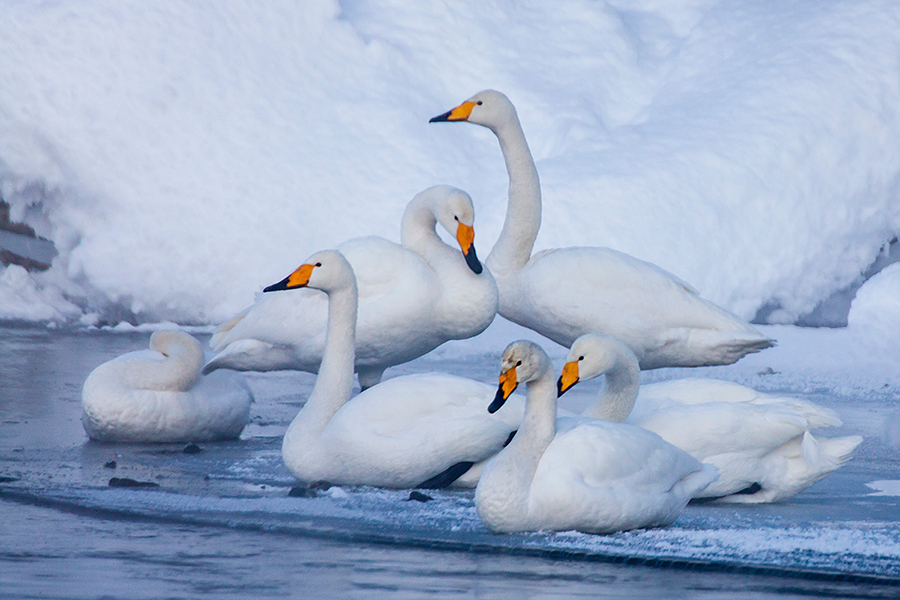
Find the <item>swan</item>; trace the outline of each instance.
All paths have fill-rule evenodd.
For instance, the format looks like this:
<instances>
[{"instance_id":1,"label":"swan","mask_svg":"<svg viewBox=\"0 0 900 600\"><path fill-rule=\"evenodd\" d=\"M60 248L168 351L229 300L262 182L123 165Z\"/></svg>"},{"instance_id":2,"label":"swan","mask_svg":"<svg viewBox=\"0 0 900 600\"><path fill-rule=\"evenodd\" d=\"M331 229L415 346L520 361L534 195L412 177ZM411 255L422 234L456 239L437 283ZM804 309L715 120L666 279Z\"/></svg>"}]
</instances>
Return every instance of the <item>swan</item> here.
<instances>
[{"instance_id":1,"label":"swan","mask_svg":"<svg viewBox=\"0 0 900 600\"><path fill-rule=\"evenodd\" d=\"M360 298L356 356L356 370L363 390L380 381L385 368L420 357L448 340L469 338L480 333L493 321L498 305L498 291L492 275L483 269L474 249L474 210L471 198L463 190L439 184L420 192L407 205L401 224L401 245L376 236L352 239L338 246L357 274ZM209 342L217 354L204 366L204 374L220 368L263 371L288 369L316 372L322 357L325 340L327 302L324 295L315 290L306 289L287 294L260 294L252 306L220 326ZM444 243L435 230L436 222L455 236L463 254Z\"/></svg>"},{"instance_id":2,"label":"swan","mask_svg":"<svg viewBox=\"0 0 900 600\"><path fill-rule=\"evenodd\" d=\"M129 442L195 442L238 438L248 421L252 394L244 382L235 374L223 373L201 376L204 357L200 342L185 332L174 330L155 331L151 336L148 350L131 352L104 363L93 370L86 379L82 389L83 426L90 439L102 441Z\"/></svg>"},{"instance_id":3,"label":"swan","mask_svg":"<svg viewBox=\"0 0 900 600\"><path fill-rule=\"evenodd\" d=\"M492 386L445 374L427 373L389 379L360 393L349 402L352 390L357 306L357 287L351 264L337 250L326 250L313 255L287 278L266 288L267 293L307 286L327 294L327 328L324 352L314 387L307 401L288 427L283 439L282 453L285 464L293 475L304 482L326 481L338 485L367 485L395 488L424 487L444 487L472 466L489 458L501 449L521 420L522 412L516 414L514 409L491 416L484 409L495 391Z\"/></svg>"},{"instance_id":4,"label":"swan","mask_svg":"<svg viewBox=\"0 0 900 600\"><path fill-rule=\"evenodd\" d=\"M501 361L500 387L488 411L498 410L520 381L527 382L527 396L523 422L511 442L486 465L476 488L475 501L478 514L492 532L506 532L546 530L576 530L588 533L604 533L669 525L680 515L689 501L716 478L715 468L702 463L648 431L634 426L584 418L557 418L557 395L552 367L546 353L534 343L525 340L512 343L504 350Z\"/></svg>"},{"instance_id":5,"label":"swan","mask_svg":"<svg viewBox=\"0 0 900 600\"><path fill-rule=\"evenodd\" d=\"M431 118L431 122L467 122L485 126L497 136L507 167L509 182L507 215L500 235L485 262L494 276L500 292L499 313L507 319L531 329L568 348L582 334L590 332L608 333L624 341L637 355L642 369L730 364L748 354L771 346L775 343L736 316L699 296L691 286L655 265L605 247L572 247L548 250L531 255L541 222L541 193L538 174L513 104L500 92L486 89L444 114Z\"/></svg>"},{"instance_id":6,"label":"swan","mask_svg":"<svg viewBox=\"0 0 900 600\"><path fill-rule=\"evenodd\" d=\"M751 388L726 381L693 378L640 386L638 359L625 344L607 335L585 334L573 343L558 382L559 396L580 381L605 375L604 384L595 402L585 410L583 416L615 422L626 422L651 431L703 462L714 464L719 470L719 480L708 487L701 496L736 503L783 502L828 475L846 462L862 438L858 436L816 439L810 432L813 428L842 425L835 412L804 400L763 394Z\"/></svg>"}]
</instances>

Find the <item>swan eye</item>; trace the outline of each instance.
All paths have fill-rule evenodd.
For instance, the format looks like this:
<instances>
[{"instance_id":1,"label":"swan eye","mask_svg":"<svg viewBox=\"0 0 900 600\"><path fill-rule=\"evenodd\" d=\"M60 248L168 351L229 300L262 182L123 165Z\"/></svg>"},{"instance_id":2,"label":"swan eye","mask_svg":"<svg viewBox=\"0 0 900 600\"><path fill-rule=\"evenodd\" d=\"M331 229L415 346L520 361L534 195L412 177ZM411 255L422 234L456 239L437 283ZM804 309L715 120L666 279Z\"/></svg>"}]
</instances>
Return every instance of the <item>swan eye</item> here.
<instances>
[{"instance_id":1,"label":"swan eye","mask_svg":"<svg viewBox=\"0 0 900 600\"><path fill-rule=\"evenodd\" d=\"M480 101L480 100L475 103L479 106L483 104L483 101Z\"/></svg>"},{"instance_id":2,"label":"swan eye","mask_svg":"<svg viewBox=\"0 0 900 600\"><path fill-rule=\"evenodd\" d=\"M458 216L454 215L454 219L458 222L459 220Z\"/></svg>"},{"instance_id":3,"label":"swan eye","mask_svg":"<svg viewBox=\"0 0 900 600\"><path fill-rule=\"evenodd\" d=\"M522 361L520 360L518 361L517 361L516 365L517 367L522 365Z\"/></svg>"},{"instance_id":4,"label":"swan eye","mask_svg":"<svg viewBox=\"0 0 900 600\"><path fill-rule=\"evenodd\" d=\"M578 358L578 361L580 361L584 360L585 357L583 355Z\"/></svg>"},{"instance_id":5,"label":"swan eye","mask_svg":"<svg viewBox=\"0 0 900 600\"><path fill-rule=\"evenodd\" d=\"M319 262L318 261L315 265L315 267L320 267L323 265Z\"/></svg>"}]
</instances>

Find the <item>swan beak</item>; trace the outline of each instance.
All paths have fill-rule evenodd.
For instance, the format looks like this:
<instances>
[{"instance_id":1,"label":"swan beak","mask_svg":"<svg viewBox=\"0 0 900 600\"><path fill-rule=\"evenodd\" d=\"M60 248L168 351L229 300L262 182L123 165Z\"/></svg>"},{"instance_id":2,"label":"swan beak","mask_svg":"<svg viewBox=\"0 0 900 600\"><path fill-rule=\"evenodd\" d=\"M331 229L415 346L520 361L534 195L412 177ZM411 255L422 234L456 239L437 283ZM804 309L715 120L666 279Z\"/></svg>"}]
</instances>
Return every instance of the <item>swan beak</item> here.
<instances>
[{"instance_id":1,"label":"swan beak","mask_svg":"<svg viewBox=\"0 0 900 600\"><path fill-rule=\"evenodd\" d=\"M562 396L565 392L579 382L579 370L577 361L573 361L565 364L557 383L558 393L558 397Z\"/></svg>"},{"instance_id":2,"label":"swan beak","mask_svg":"<svg viewBox=\"0 0 900 600\"><path fill-rule=\"evenodd\" d=\"M315 266L311 264L303 264L287 277L279 282L264 288L263 292L269 292L287 290L304 287L309 283L310 277Z\"/></svg>"},{"instance_id":3,"label":"swan beak","mask_svg":"<svg viewBox=\"0 0 900 600\"><path fill-rule=\"evenodd\" d=\"M499 386L497 392L493 401L488 408L489 413L494 413L501 408L507 399L518 386L516 371L516 367L513 367L499 376Z\"/></svg>"},{"instance_id":4,"label":"swan beak","mask_svg":"<svg viewBox=\"0 0 900 600\"><path fill-rule=\"evenodd\" d=\"M467 101L449 111L433 118L429 120L430 123L439 122L467 121L476 104L475 102Z\"/></svg>"},{"instance_id":5,"label":"swan beak","mask_svg":"<svg viewBox=\"0 0 900 600\"><path fill-rule=\"evenodd\" d=\"M457 240L465 258L467 264L472 271L476 274L480 274L483 268L477 257L474 245L474 228L459 222L457 232Z\"/></svg>"}]
</instances>

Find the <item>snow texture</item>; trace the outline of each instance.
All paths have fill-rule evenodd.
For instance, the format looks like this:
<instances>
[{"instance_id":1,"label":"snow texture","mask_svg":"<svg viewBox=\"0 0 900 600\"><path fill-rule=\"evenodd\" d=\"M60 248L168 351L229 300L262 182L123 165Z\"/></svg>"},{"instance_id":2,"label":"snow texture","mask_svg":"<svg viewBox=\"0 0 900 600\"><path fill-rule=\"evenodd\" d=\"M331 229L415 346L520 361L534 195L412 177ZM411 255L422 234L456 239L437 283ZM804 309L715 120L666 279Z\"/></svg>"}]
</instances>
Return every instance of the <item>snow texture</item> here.
<instances>
[{"instance_id":1,"label":"snow texture","mask_svg":"<svg viewBox=\"0 0 900 600\"><path fill-rule=\"evenodd\" d=\"M262 287L280 279L310 253L355 236L375 234L397 240L403 207L415 193L434 183L449 183L469 191L476 203L476 245L485 256L502 227L507 177L496 141L488 131L465 125L429 125L427 121L485 87L504 91L516 104L541 176L544 195L543 226L535 248L603 244L657 264L695 285L703 295L748 319L757 315L773 323L793 323L857 280L900 232L900 4L889 0L798 0L791 2L725 3L712 0L587 2L583 0L408 3L399 0L234 2L102 0L68 3L21 0L0 4L0 196L11 205L12 215L55 243L59 253L46 273L27 273L12 265L0 273L0 319L93 325L122 321L215 324L247 306ZM865 285L850 317L854 325L899 318L885 288L898 285L887 281Z\"/></svg>"}]
</instances>

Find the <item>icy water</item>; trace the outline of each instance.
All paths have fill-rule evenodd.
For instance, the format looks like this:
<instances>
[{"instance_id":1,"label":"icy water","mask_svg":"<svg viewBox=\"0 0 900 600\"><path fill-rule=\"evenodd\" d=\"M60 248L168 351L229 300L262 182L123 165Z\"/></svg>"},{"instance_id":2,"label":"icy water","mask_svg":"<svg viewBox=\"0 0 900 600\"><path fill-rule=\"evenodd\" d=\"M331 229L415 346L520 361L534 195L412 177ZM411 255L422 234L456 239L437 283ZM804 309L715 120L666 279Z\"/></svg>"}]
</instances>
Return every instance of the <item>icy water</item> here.
<instances>
[{"instance_id":1,"label":"icy water","mask_svg":"<svg viewBox=\"0 0 900 600\"><path fill-rule=\"evenodd\" d=\"M760 507L692 505L676 523L664 529L595 537L575 533L499 536L488 533L476 518L471 492L434 492L432 502L408 501L409 492L335 487L312 499L286 496L294 482L280 462L280 436L312 387L313 376L293 373L254 374L247 377L256 395L251 422L239 441L200 445L198 454L185 453L185 445L107 445L88 442L80 423L80 387L94 366L124 352L146 347L149 333L67 332L30 328L0 328L0 598L366 597L567 598L891 598L900 596L900 498L895 490L900 474L899 453L878 440L875 424L889 408L880 399L838 398L822 390L787 390L840 410L846 424L834 434L861 433L867 437L848 466L787 503ZM450 360L431 356L392 371L396 374L441 368L487 381L496 379L496 356ZM128 489L108 487L112 476L153 483L159 487Z\"/></svg>"}]
</instances>

